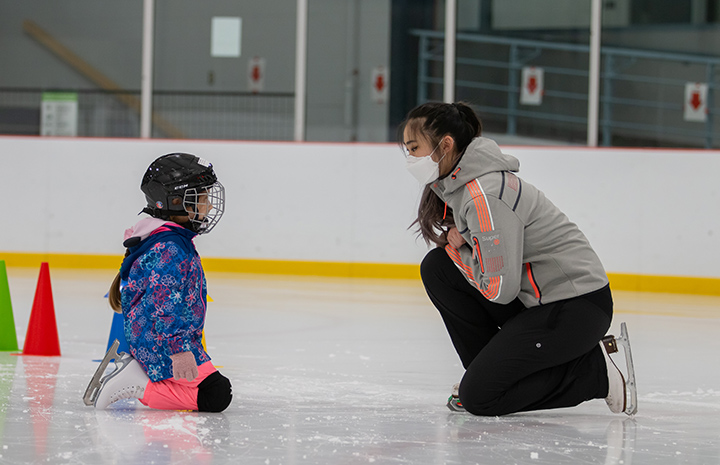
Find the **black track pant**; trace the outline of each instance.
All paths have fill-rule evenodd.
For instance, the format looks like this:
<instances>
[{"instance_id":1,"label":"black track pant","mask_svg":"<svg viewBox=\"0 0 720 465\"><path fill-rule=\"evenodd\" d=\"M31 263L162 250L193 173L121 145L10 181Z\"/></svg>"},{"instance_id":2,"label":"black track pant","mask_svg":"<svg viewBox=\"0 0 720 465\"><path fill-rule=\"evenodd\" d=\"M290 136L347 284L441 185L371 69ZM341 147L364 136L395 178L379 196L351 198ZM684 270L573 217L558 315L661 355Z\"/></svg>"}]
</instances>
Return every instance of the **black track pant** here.
<instances>
[{"instance_id":1,"label":"black track pant","mask_svg":"<svg viewBox=\"0 0 720 465\"><path fill-rule=\"evenodd\" d=\"M421 265L421 275L427 294L442 316L452 341L466 370L460 385L460 400L467 411L476 415L496 416L517 412L575 406L586 400L606 397L608 390L607 371L603 355L598 343L610 326L613 308L610 286L579 297L526 309L518 299L505 306L490 302L469 284L442 248L436 248L427 254Z\"/></svg>"}]
</instances>

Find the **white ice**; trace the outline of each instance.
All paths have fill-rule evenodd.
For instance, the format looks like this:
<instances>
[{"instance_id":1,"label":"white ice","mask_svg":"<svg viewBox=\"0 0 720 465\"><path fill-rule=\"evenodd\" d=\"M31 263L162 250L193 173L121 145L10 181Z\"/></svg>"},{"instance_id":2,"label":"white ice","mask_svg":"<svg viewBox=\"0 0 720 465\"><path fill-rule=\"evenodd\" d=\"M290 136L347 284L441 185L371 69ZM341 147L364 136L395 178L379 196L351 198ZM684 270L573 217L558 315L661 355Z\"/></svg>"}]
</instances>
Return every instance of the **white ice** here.
<instances>
[{"instance_id":1,"label":"white ice","mask_svg":"<svg viewBox=\"0 0 720 465\"><path fill-rule=\"evenodd\" d=\"M82 394L107 346L113 316L104 296L114 273L107 271L74 271L50 269L62 357L17 356L0 352L0 464L47 463L90 464L212 464L566 464L720 464L720 298L615 292L616 312L612 331L618 334L620 321L627 321L635 361L639 393L639 412L634 418L610 413L603 400L594 400L573 408L486 418L451 412L444 406L452 386L463 373L441 321L417 281L329 279L225 274L208 274L210 302L206 328L207 346L215 364L233 383L234 401L223 414L151 410L128 400L105 412L83 405ZM22 349L39 270L10 268L8 274L18 338Z\"/></svg>"}]
</instances>

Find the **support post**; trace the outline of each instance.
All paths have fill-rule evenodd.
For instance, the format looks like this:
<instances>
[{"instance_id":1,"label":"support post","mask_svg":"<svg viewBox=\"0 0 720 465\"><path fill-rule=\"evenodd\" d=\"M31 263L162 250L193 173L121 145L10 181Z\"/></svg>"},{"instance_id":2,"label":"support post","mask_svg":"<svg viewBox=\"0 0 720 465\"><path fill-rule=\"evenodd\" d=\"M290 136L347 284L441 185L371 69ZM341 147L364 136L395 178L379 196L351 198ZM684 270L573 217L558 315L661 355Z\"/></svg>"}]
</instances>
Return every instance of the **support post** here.
<instances>
[{"instance_id":1,"label":"support post","mask_svg":"<svg viewBox=\"0 0 720 465\"><path fill-rule=\"evenodd\" d=\"M294 141L305 141L306 91L307 47L307 33L308 11L307 0L297 0L296 41L295 93L294 135Z\"/></svg>"},{"instance_id":2,"label":"support post","mask_svg":"<svg viewBox=\"0 0 720 465\"><path fill-rule=\"evenodd\" d=\"M143 29L142 65L141 76L141 138L151 138L152 134L152 104L153 58L154 36L154 0L144 0Z\"/></svg>"},{"instance_id":3,"label":"support post","mask_svg":"<svg viewBox=\"0 0 720 465\"><path fill-rule=\"evenodd\" d=\"M589 77L587 131L587 145L590 147L597 147L598 143L599 96L600 54L600 45L602 5L601 0L592 0L591 7Z\"/></svg>"},{"instance_id":4,"label":"support post","mask_svg":"<svg viewBox=\"0 0 720 465\"><path fill-rule=\"evenodd\" d=\"M446 0L445 17L444 67L444 102L452 104L455 100L455 83L456 49L456 37L457 27L456 22L457 0Z\"/></svg>"}]
</instances>

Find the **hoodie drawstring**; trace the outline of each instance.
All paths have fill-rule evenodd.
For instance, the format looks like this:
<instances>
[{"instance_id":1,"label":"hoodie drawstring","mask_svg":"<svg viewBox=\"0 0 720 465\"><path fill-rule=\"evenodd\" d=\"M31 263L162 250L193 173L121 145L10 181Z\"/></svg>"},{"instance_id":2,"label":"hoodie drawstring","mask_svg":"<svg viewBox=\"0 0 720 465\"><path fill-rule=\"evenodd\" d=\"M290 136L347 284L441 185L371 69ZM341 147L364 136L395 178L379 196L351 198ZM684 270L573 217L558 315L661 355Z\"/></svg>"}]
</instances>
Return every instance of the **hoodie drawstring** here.
<instances>
[{"instance_id":1,"label":"hoodie drawstring","mask_svg":"<svg viewBox=\"0 0 720 465\"><path fill-rule=\"evenodd\" d=\"M446 219L447 209L447 202L445 202L444 207L443 220Z\"/></svg>"}]
</instances>

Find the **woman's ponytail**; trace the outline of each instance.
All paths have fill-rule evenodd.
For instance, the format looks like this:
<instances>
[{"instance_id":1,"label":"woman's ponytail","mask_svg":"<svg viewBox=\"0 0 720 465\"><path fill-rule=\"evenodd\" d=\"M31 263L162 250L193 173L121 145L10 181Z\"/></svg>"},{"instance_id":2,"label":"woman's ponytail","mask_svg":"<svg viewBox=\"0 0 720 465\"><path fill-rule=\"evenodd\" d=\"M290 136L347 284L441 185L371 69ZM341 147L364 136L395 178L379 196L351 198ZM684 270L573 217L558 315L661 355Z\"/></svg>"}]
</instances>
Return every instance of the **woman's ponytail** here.
<instances>
[{"instance_id":1,"label":"woman's ponytail","mask_svg":"<svg viewBox=\"0 0 720 465\"><path fill-rule=\"evenodd\" d=\"M470 136L471 140L482 135L482 123L473 109L468 105L462 102L458 102L453 104L457 109L461 117L468 128L468 133Z\"/></svg>"}]
</instances>

